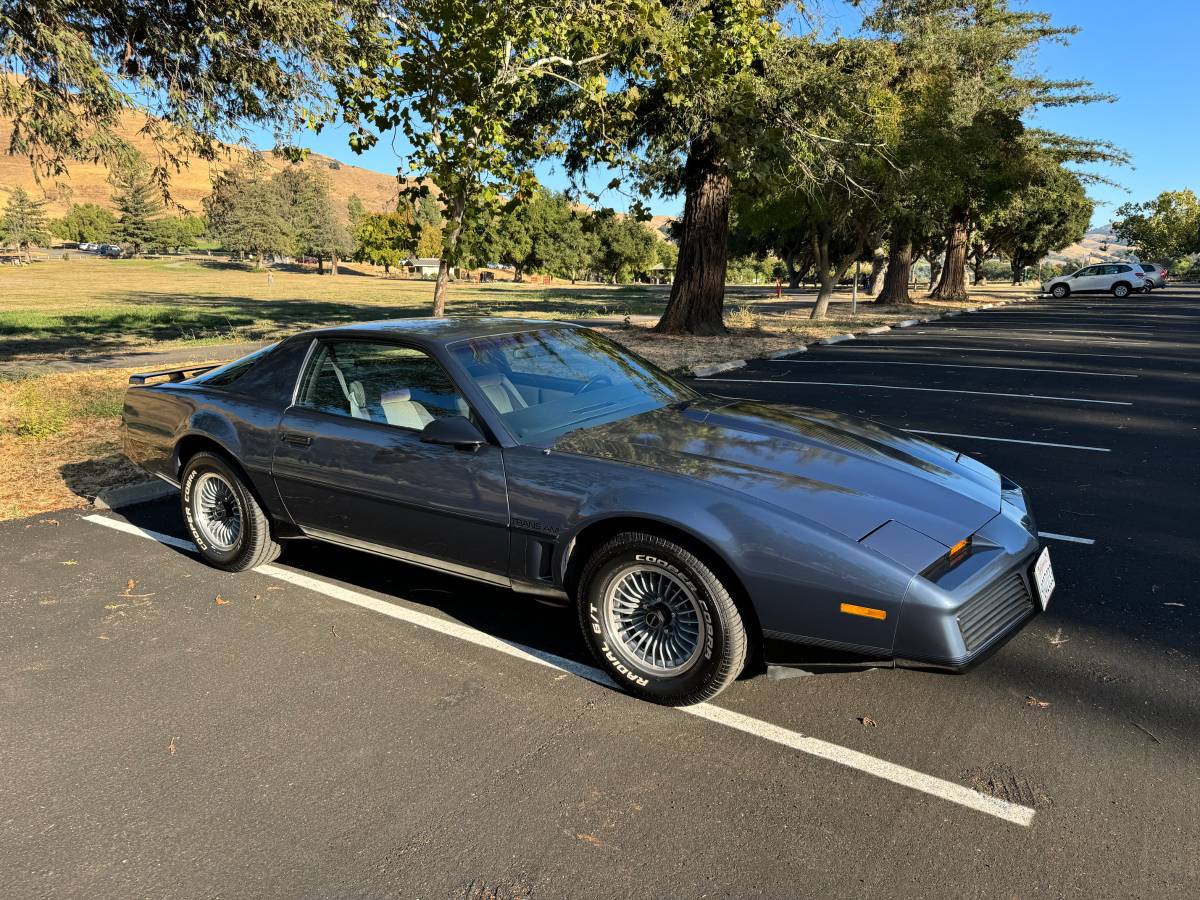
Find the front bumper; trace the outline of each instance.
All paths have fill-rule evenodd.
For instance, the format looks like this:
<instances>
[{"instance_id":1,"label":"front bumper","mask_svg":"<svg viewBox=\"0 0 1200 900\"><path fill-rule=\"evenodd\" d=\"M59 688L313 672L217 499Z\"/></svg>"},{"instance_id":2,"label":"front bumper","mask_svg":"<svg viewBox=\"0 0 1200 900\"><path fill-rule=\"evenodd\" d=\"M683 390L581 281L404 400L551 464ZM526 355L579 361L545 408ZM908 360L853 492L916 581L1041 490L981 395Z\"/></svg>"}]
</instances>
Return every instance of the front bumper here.
<instances>
[{"instance_id":1,"label":"front bumper","mask_svg":"<svg viewBox=\"0 0 1200 900\"><path fill-rule=\"evenodd\" d=\"M910 583L901 611L893 649L897 664L962 671L979 663L1020 631L1041 609L1031 571L1041 546L1037 537L1036 526L1021 489L1005 481L1001 512L973 536L971 552L963 561L929 578L918 576Z\"/></svg>"}]
</instances>

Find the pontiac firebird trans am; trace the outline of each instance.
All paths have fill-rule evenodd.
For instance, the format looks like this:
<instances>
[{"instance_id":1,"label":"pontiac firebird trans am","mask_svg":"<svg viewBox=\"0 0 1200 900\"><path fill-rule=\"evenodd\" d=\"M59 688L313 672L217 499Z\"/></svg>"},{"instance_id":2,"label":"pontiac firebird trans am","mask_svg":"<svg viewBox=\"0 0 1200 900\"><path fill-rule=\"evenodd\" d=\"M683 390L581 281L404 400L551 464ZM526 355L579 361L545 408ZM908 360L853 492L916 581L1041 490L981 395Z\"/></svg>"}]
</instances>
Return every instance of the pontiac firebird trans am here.
<instances>
[{"instance_id":1,"label":"pontiac firebird trans am","mask_svg":"<svg viewBox=\"0 0 1200 900\"><path fill-rule=\"evenodd\" d=\"M124 403L125 453L151 472L181 487L182 515L203 559L224 570L246 571L276 558L285 539L318 539L575 605L585 640L601 666L636 695L663 704L692 704L716 695L751 663L802 667L903 664L960 671L1000 646L1045 606L1055 582L1021 488L970 458L911 435L832 412L703 395L589 329L561 323L492 318L394 320L304 332L227 365L134 375Z\"/></svg>"}]
</instances>

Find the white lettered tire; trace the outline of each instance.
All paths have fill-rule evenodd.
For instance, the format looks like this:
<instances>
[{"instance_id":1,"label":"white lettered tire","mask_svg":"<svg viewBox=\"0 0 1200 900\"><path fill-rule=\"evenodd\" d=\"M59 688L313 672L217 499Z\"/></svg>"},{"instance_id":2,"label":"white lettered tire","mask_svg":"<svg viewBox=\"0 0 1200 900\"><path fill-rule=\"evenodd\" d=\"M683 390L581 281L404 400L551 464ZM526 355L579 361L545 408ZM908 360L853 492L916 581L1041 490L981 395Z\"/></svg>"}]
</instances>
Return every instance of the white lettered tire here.
<instances>
[{"instance_id":1,"label":"white lettered tire","mask_svg":"<svg viewBox=\"0 0 1200 900\"><path fill-rule=\"evenodd\" d=\"M272 538L269 520L259 503L232 465L220 455L202 450L190 457L184 466L181 478L181 504L183 516L190 535L203 559L215 567L235 572L248 570L270 562L280 555L280 547Z\"/></svg>"},{"instance_id":2,"label":"white lettered tire","mask_svg":"<svg viewBox=\"0 0 1200 900\"><path fill-rule=\"evenodd\" d=\"M700 703L716 695L738 677L746 661L748 641L743 620L727 587L703 559L670 540L644 533L628 532L613 537L593 553L584 566L577 592L577 606L584 636L597 661L616 682L639 697L660 704L678 706Z\"/></svg>"}]
</instances>

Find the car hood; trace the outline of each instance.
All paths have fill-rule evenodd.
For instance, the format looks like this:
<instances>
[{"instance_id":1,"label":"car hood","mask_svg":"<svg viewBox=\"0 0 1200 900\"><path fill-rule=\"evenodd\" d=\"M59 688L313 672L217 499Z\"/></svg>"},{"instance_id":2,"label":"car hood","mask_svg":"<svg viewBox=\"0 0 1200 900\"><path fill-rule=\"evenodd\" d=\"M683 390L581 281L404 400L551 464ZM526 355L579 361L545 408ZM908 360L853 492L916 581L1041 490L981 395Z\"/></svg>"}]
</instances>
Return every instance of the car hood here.
<instances>
[{"instance_id":1,"label":"car hood","mask_svg":"<svg viewBox=\"0 0 1200 900\"><path fill-rule=\"evenodd\" d=\"M892 519L950 547L1000 513L1000 477L992 469L931 442L864 420L814 408L709 398L683 408L667 407L569 433L556 440L553 450L649 467L725 487L796 513L858 541Z\"/></svg>"}]
</instances>

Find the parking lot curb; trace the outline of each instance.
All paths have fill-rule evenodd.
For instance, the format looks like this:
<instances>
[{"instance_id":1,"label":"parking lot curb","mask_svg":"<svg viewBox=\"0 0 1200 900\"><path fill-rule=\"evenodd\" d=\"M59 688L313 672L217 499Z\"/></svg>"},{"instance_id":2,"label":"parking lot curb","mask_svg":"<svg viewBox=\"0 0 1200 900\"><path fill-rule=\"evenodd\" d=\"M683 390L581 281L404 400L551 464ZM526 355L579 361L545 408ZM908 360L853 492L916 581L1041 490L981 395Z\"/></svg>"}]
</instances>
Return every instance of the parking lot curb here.
<instances>
[{"instance_id":1,"label":"parking lot curb","mask_svg":"<svg viewBox=\"0 0 1200 900\"><path fill-rule=\"evenodd\" d=\"M916 319L906 319L896 324L894 327L899 328L906 328L914 326L920 324L920 320Z\"/></svg>"},{"instance_id":2,"label":"parking lot curb","mask_svg":"<svg viewBox=\"0 0 1200 900\"><path fill-rule=\"evenodd\" d=\"M867 335L881 334L892 330L890 325L881 325L866 330L860 333Z\"/></svg>"},{"instance_id":3,"label":"parking lot curb","mask_svg":"<svg viewBox=\"0 0 1200 900\"><path fill-rule=\"evenodd\" d=\"M849 333L844 334L840 334L818 340L817 343L823 345L828 345L854 340L856 335Z\"/></svg>"},{"instance_id":4,"label":"parking lot curb","mask_svg":"<svg viewBox=\"0 0 1200 900\"><path fill-rule=\"evenodd\" d=\"M163 481L157 480L121 486L101 491L93 501L94 508L114 510L164 498L178 492L177 488Z\"/></svg>"},{"instance_id":5,"label":"parking lot curb","mask_svg":"<svg viewBox=\"0 0 1200 900\"><path fill-rule=\"evenodd\" d=\"M768 359L780 359L795 354L807 352L807 345L799 345L799 346L771 352L762 357Z\"/></svg>"},{"instance_id":6,"label":"parking lot curb","mask_svg":"<svg viewBox=\"0 0 1200 900\"><path fill-rule=\"evenodd\" d=\"M691 370L694 377L705 377L729 371L746 366L747 362L743 359L729 361L718 363L693 366Z\"/></svg>"}]
</instances>

